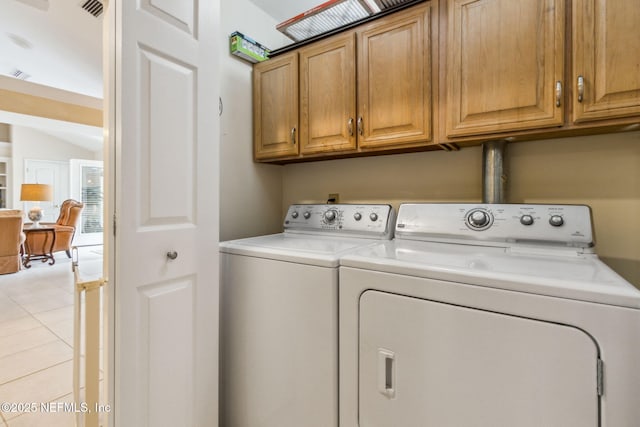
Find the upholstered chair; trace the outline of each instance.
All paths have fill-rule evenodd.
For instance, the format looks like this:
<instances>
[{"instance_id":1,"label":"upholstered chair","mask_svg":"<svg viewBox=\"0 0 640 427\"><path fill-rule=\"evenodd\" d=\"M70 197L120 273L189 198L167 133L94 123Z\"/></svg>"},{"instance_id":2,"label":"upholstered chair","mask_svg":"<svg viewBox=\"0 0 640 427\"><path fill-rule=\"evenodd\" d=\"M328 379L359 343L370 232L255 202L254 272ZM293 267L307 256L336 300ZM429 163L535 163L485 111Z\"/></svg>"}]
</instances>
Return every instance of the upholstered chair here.
<instances>
[{"instance_id":1,"label":"upholstered chair","mask_svg":"<svg viewBox=\"0 0 640 427\"><path fill-rule=\"evenodd\" d=\"M22 232L23 224L23 213L19 210L0 210L0 274L15 273L21 269L21 247L24 240L24 233Z\"/></svg>"},{"instance_id":2,"label":"upholstered chair","mask_svg":"<svg viewBox=\"0 0 640 427\"><path fill-rule=\"evenodd\" d=\"M63 202L60 209L60 213L56 223L39 223L43 227L55 227L55 243L52 252L65 251L68 257L71 258L71 247L76 228L84 206L81 202L72 199L68 199ZM44 234L33 234L34 241L29 240L30 244L36 247L40 247L44 244L37 239L43 239L47 236Z\"/></svg>"}]
</instances>

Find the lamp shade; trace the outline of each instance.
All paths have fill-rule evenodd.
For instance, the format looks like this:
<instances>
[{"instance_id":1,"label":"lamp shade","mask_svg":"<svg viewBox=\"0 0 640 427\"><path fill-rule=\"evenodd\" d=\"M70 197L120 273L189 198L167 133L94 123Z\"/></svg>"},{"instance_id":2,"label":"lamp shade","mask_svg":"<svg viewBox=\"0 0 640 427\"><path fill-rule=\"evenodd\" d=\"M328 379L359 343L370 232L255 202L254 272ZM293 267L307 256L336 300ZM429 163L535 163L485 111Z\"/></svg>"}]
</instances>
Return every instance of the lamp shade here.
<instances>
[{"instance_id":1,"label":"lamp shade","mask_svg":"<svg viewBox=\"0 0 640 427\"><path fill-rule=\"evenodd\" d=\"M21 184L21 192L20 201L53 201L53 190L51 185L43 184Z\"/></svg>"}]
</instances>

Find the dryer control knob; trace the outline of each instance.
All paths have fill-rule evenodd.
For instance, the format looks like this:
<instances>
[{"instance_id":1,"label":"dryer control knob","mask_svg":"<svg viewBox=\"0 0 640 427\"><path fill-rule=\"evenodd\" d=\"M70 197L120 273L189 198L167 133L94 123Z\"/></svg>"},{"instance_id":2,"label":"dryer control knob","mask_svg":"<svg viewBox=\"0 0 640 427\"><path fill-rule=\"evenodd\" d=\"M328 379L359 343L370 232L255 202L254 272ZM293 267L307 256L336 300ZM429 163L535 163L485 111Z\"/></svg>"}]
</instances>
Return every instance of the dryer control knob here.
<instances>
[{"instance_id":1,"label":"dryer control knob","mask_svg":"<svg viewBox=\"0 0 640 427\"><path fill-rule=\"evenodd\" d=\"M362 218L362 214L358 212L357 211L354 215L354 219L357 221L360 221Z\"/></svg>"},{"instance_id":2,"label":"dryer control knob","mask_svg":"<svg viewBox=\"0 0 640 427\"><path fill-rule=\"evenodd\" d=\"M308 211L304 212L303 216L305 219L309 219L311 215L312 214Z\"/></svg>"},{"instance_id":3,"label":"dryer control knob","mask_svg":"<svg viewBox=\"0 0 640 427\"><path fill-rule=\"evenodd\" d=\"M334 210L329 210L325 212L324 217L325 221L329 223L334 222L337 217L337 212Z\"/></svg>"},{"instance_id":4,"label":"dryer control knob","mask_svg":"<svg viewBox=\"0 0 640 427\"><path fill-rule=\"evenodd\" d=\"M293 211L295 212L292 212L291 217L295 219L298 218L299 215L297 211Z\"/></svg>"},{"instance_id":5,"label":"dryer control knob","mask_svg":"<svg viewBox=\"0 0 640 427\"><path fill-rule=\"evenodd\" d=\"M378 215L374 212L369 215L370 220L374 222L377 221L378 217Z\"/></svg>"},{"instance_id":6,"label":"dryer control knob","mask_svg":"<svg viewBox=\"0 0 640 427\"><path fill-rule=\"evenodd\" d=\"M520 223L526 226L532 225L534 223L534 219L531 215L525 214L520 217Z\"/></svg>"},{"instance_id":7,"label":"dryer control knob","mask_svg":"<svg viewBox=\"0 0 640 427\"><path fill-rule=\"evenodd\" d=\"M553 215L549 218L549 222L551 226L557 227L562 226L564 223L563 217L559 215Z\"/></svg>"}]
</instances>

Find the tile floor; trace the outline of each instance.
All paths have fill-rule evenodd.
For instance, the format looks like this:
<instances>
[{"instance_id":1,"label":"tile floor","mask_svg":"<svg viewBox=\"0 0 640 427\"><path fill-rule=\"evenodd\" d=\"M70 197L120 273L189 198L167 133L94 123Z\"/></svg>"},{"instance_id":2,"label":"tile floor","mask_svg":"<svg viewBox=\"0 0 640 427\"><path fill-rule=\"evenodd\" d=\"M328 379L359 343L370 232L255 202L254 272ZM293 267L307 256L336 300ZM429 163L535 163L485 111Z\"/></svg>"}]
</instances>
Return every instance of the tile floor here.
<instances>
[{"instance_id":1,"label":"tile floor","mask_svg":"<svg viewBox=\"0 0 640 427\"><path fill-rule=\"evenodd\" d=\"M22 413L2 407L0 411L0 427L70 427L74 426L74 414L63 410L44 412L40 410L40 403L55 402L57 406L49 406L62 408L65 403L73 402L72 388L74 287L70 261L63 252L56 254L56 264L52 266L38 261L32 262L32 267L13 274L0 275L0 403L37 403L39 409L32 413ZM86 247L79 250L79 264L84 277L92 279L102 276L102 247Z\"/></svg>"}]
</instances>

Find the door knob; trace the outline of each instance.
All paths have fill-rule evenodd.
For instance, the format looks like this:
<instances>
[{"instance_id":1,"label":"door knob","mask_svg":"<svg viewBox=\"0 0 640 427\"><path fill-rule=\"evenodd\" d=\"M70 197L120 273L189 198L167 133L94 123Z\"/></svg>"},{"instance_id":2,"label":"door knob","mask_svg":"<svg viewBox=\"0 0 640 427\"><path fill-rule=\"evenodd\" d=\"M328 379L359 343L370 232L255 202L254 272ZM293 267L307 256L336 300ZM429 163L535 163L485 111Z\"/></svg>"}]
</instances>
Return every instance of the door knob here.
<instances>
[{"instance_id":1,"label":"door knob","mask_svg":"<svg viewBox=\"0 0 640 427\"><path fill-rule=\"evenodd\" d=\"M171 260L175 260L178 256L178 253L175 251L169 251L171 252L167 252L166 257Z\"/></svg>"}]
</instances>

